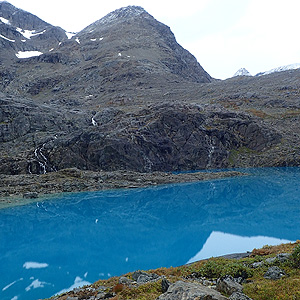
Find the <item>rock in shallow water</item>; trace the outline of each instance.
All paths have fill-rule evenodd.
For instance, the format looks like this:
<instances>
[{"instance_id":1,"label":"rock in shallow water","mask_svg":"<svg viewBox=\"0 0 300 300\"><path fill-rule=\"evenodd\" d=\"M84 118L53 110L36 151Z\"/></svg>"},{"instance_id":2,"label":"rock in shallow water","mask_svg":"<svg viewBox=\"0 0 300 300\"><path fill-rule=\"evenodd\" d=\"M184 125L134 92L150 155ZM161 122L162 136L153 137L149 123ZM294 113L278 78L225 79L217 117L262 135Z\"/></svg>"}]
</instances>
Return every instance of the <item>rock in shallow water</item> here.
<instances>
[{"instance_id":1,"label":"rock in shallow water","mask_svg":"<svg viewBox=\"0 0 300 300\"><path fill-rule=\"evenodd\" d=\"M28 192L23 194L23 198L29 199L33 199L38 198L38 193L36 192Z\"/></svg>"}]
</instances>

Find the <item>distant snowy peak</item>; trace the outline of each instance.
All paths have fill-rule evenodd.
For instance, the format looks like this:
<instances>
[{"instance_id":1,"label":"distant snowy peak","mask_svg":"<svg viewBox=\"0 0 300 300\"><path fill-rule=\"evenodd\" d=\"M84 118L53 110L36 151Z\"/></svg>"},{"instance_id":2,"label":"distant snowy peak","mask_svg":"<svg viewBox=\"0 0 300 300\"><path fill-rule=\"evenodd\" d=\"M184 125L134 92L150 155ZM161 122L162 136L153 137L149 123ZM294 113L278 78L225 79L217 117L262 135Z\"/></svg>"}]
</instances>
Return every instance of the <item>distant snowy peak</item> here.
<instances>
[{"instance_id":1,"label":"distant snowy peak","mask_svg":"<svg viewBox=\"0 0 300 300\"><path fill-rule=\"evenodd\" d=\"M244 68L240 68L233 76L233 77L240 76L252 76L248 70Z\"/></svg>"},{"instance_id":2,"label":"distant snowy peak","mask_svg":"<svg viewBox=\"0 0 300 300\"><path fill-rule=\"evenodd\" d=\"M261 76L270 74L278 72L286 71L290 70L299 69L300 67L300 63L296 63L294 64L290 64L288 65L275 68L268 71L258 73L258 74L255 75L257 76Z\"/></svg>"}]
</instances>

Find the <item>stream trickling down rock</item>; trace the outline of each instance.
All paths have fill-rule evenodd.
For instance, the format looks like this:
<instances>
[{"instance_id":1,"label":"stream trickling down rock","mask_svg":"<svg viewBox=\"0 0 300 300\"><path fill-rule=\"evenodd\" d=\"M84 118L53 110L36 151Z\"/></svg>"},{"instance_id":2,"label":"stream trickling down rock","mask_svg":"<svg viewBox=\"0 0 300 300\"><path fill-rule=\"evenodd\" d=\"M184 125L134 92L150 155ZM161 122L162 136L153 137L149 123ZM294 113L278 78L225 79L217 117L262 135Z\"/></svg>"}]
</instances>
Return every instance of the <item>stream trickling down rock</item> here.
<instances>
[{"instance_id":1,"label":"stream trickling down rock","mask_svg":"<svg viewBox=\"0 0 300 300\"><path fill-rule=\"evenodd\" d=\"M251 175L247 176L208 181L152 187L142 189L90 192L62 195L54 199L0 210L0 299L16 300L45 298L70 288L139 269L176 266L207 257L236 252L245 252L267 244L276 244L299 239L300 231L300 185L300 168L263 168L242 170Z\"/></svg>"}]
</instances>

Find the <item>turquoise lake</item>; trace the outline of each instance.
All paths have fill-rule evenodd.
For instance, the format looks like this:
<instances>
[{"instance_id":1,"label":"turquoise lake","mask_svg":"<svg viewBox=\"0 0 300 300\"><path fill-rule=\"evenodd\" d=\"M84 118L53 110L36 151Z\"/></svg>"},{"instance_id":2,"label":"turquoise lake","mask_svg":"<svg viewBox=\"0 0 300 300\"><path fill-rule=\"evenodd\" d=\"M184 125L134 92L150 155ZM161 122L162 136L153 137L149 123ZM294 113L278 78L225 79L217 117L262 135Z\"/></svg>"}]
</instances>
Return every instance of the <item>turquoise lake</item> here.
<instances>
[{"instance_id":1,"label":"turquoise lake","mask_svg":"<svg viewBox=\"0 0 300 300\"><path fill-rule=\"evenodd\" d=\"M161 267L178 266L199 259L236 252L245 252L264 245L279 244L283 242L294 241L300 238L300 168L263 168L259 169L243 169L249 176L238 177L209 181L152 187L140 189L91 192L62 195L54 199L0 210L0 300L31 300L50 297L67 289L139 269L145 270Z\"/></svg>"}]
</instances>

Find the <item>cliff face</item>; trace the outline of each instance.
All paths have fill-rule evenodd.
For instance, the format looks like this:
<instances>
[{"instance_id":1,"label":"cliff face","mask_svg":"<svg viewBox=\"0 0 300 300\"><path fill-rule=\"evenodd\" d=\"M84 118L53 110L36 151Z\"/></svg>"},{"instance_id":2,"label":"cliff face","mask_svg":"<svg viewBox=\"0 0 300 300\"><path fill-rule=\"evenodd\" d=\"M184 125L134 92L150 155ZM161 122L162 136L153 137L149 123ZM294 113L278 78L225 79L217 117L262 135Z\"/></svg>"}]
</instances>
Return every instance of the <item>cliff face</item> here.
<instances>
[{"instance_id":1,"label":"cliff face","mask_svg":"<svg viewBox=\"0 0 300 300\"><path fill-rule=\"evenodd\" d=\"M72 134L56 142L51 146L45 146L45 152L49 158L59 169L69 167L75 164L82 169L103 170L109 170L126 169L145 172L164 170L166 171L229 167L230 150L244 147L252 151L258 152L275 145L280 141L280 135L262 126L257 125L255 121L248 116L239 114L203 111L196 106L165 103L161 105L147 108L134 113L125 113L119 110L107 109L95 115L90 127Z\"/></svg>"},{"instance_id":2,"label":"cliff face","mask_svg":"<svg viewBox=\"0 0 300 300\"><path fill-rule=\"evenodd\" d=\"M58 29L23 11L22 17L14 20L9 11L3 4L0 8L4 27L13 30L22 26L37 34L19 44L28 48L16 48L17 38L15 43L2 38L3 49L10 49L11 56L7 58L3 56L0 68L0 151L5 154L0 156L0 172L6 174L35 173L39 174L69 167L94 170L110 170L127 169L146 172L158 170L181 170L238 166L262 166L295 165L299 163L299 150L295 144L298 138L299 70L285 72L258 77L237 77L224 81L214 81L190 53L181 47L168 27L156 20L140 7L131 6L117 10L89 26L69 40L62 29ZM16 52L23 50L43 52L29 58L17 59ZM46 27L58 32L49 37Z\"/></svg>"}]
</instances>

